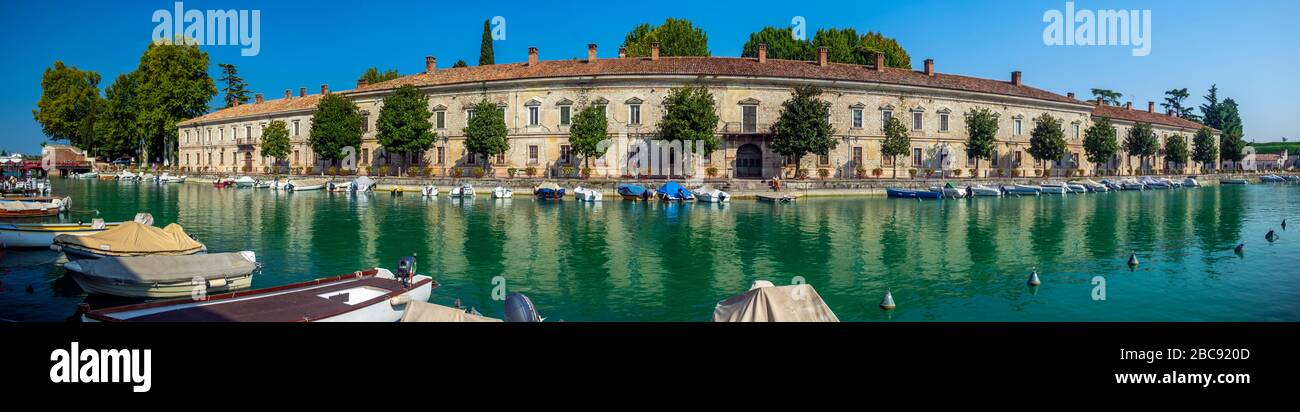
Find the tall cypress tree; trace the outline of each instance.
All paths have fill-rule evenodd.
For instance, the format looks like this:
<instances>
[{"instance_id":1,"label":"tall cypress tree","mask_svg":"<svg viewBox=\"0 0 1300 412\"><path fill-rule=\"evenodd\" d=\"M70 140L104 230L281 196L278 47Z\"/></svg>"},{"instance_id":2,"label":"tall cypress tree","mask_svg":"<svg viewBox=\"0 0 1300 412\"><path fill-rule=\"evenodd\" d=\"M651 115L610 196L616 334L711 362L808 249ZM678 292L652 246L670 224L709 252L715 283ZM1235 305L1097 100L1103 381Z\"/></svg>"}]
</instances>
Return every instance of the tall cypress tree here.
<instances>
[{"instance_id":1,"label":"tall cypress tree","mask_svg":"<svg viewBox=\"0 0 1300 412\"><path fill-rule=\"evenodd\" d=\"M237 75L237 68L232 64L218 64L222 71L222 76L219 80L226 84L221 91L225 94L224 100L225 104L224 108L234 107L236 103L241 104L247 103L250 99L246 81Z\"/></svg>"},{"instance_id":2,"label":"tall cypress tree","mask_svg":"<svg viewBox=\"0 0 1300 412\"><path fill-rule=\"evenodd\" d=\"M484 24L480 49L479 65L493 65L494 61L493 40L491 32L490 20L485 20Z\"/></svg>"}]
</instances>

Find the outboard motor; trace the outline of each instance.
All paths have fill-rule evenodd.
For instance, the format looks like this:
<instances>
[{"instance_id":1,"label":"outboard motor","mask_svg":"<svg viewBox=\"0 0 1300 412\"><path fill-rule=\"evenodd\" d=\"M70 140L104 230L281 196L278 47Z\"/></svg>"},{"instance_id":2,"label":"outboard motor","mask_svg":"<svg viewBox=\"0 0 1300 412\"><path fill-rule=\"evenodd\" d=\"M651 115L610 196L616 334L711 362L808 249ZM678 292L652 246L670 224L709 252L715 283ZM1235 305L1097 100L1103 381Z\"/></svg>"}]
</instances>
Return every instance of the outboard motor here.
<instances>
[{"instance_id":1,"label":"outboard motor","mask_svg":"<svg viewBox=\"0 0 1300 412\"><path fill-rule=\"evenodd\" d=\"M412 256L402 258L399 262L394 274L399 281L405 286L409 287L410 281L416 273L416 259Z\"/></svg>"},{"instance_id":2,"label":"outboard motor","mask_svg":"<svg viewBox=\"0 0 1300 412\"><path fill-rule=\"evenodd\" d=\"M505 322L540 322L542 321L532 301L525 295L516 292L508 295L505 300Z\"/></svg>"}]
</instances>

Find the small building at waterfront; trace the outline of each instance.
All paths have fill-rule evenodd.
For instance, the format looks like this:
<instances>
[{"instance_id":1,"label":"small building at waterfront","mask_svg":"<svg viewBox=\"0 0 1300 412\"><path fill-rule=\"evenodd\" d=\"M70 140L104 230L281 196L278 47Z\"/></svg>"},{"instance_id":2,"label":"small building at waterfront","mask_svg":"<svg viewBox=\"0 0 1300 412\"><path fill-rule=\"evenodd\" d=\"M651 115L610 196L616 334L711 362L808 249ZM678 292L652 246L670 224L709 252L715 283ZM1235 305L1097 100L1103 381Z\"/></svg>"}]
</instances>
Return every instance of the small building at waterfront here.
<instances>
[{"instance_id":1,"label":"small building at waterfront","mask_svg":"<svg viewBox=\"0 0 1300 412\"><path fill-rule=\"evenodd\" d=\"M717 102L721 148L703 156L703 166L729 178L768 178L805 169L816 177L821 169L833 178L852 178L881 173L887 178L896 165L881 153L884 121L898 116L910 130L911 151L897 158L899 175L936 173L988 176L1082 175L1101 169L1111 173L1132 174L1197 171L1193 165L1171 165L1163 161L1164 142L1170 136L1180 135L1190 144L1202 124L1154 110L1154 102L1144 110L1077 100L1072 92L1063 95L1025 85L1019 70L1002 79L986 79L938 72L932 59L920 71L885 67L880 58L872 66L828 62L823 49L817 61L770 60L761 46L756 58L700 57L660 57L656 48L646 57L599 58L593 43L586 59L542 60L537 48L530 48L527 62L440 69L434 57L425 58L425 71L372 85L360 80L352 90L332 91L324 84L318 93L286 90L281 98L268 100L259 92L253 103L236 106L177 123L179 154L176 165L190 172L236 173L268 171L275 161L260 154L260 134L270 121L283 120L288 127L292 146L287 165L299 172L318 172L325 166L308 145L313 109L325 93L337 93L352 99L364 115L363 143L357 150L357 167L366 171L383 166L420 166L426 175L445 176L480 168L496 175L533 170L538 176L555 176L582 166L569 150L568 137L571 118L583 107L598 106L605 111L613 144L607 153L593 162L593 176L620 177L642 141L653 138L669 90L694 84L708 88ZM779 118L781 106L798 84L823 87L838 145L828 155L808 155L799 164L772 151L769 127ZM376 141L376 121L384 98L403 85L413 85L429 95L430 120L439 138L426 153L389 153ZM1106 164L1095 165L1083 160L1085 130L1102 116L1113 121L1121 144L1128 129L1138 122L1152 123L1162 150L1144 166L1122 154ZM472 115L472 106L485 98L505 112L510 149L493 159L470 155L465 149L463 129ZM967 135L963 113L985 107L998 115L999 127L993 160L977 162L964 154ZM1027 154L1035 118L1045 113L1062 121L1068 148L1065 160L1048 165Z\"/></svg>"}]
</instances>

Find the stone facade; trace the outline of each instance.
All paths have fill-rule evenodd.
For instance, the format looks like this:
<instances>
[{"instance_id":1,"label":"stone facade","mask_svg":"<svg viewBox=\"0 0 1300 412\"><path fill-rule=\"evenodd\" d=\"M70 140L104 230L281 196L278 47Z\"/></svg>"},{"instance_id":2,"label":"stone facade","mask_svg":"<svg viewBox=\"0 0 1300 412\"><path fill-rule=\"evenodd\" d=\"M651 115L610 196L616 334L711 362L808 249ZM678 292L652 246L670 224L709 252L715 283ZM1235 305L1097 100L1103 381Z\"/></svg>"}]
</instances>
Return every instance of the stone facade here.
<instances>
[{"instance_id":1,"label":"stone facade","mask_svg":"<svg viewBox=\"0 0 1300 412\"><path fill-rule=\"evenodd\" d=\"M793 175L797 167L769 149L768 127L780 116L781 103L789 98L794 85L814 84L824 88L838 145L826 156L808 155L797 166L816 178L824 168L827 177L892 176L895 166L881 156L884 116L898 117L911 130L912 152L897 159L898 177L929 172L968 176L973 172L982 177L1093 174L1098 167L1082 160L1084 134L1093 121L1097 105L1068 98L1049 99L940 87L773 76L706 76L655 73L643 74L530 78L424 86L438 139L431 150L417 155L386 153L376 140L376 121L383 99L395 89L359 84L356 90L339 92L351 98L365 115L366 123L362 146L357 150L357 167L365 172L384 165L400 167L419 166L429 175L444 176L479 168L500 177L513 168L522 176L530 168L540 177L581 170L580 160L567 155L568 126L561 121L562 113L574 116L585 105L605 105L613 144L604 157L592 160L592 175L615 178L630 174L625 167L631 150L639 141L650 138L665 110L662 104L670 89L688 84L706 86L716 99L722 148L708 155L703 167L716 170L717 177L758 178ZM260 130L272 120L284 120L289 127L293 149L287 164L294 169L323 167L307 144L313 95L289 96L285 99L303 99L294 108L213 119L198 118L178 124L180 146L179 165L187 170L213 172L263 172L273 161L260 156ZM491 159L472 158L465 152L463 130L469 118L468 108L483 98L504 109L511 147L504 155ZM963 113L975 108L988 108L1000 116L995 160L976 163L964 155L967 136ZM1045 113L1062 120L1069 156L1059 164L1043 165L1027 154L1034 119ZM1163 151L1150 162L1157 173L1169 167L1162 162L1164 141L1169 135L1182 135L1190 145L1197 128L1154 123ZM1136 159L1121 157L1099 168L1133 175ZM1133 121L1113 118L1121 144ZM676 174L680 171L650 172L654 175ZM1019 87L1018 71L1011 83Z\"/></svg>"}]
</instances>

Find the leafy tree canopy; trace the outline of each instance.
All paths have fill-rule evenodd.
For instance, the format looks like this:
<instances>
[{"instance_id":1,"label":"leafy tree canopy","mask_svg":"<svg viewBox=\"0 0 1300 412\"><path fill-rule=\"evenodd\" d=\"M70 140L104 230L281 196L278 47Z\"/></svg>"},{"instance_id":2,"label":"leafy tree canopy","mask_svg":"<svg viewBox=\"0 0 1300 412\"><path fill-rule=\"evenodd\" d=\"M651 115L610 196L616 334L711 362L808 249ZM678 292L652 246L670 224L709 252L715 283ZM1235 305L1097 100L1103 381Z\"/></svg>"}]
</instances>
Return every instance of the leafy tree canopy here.
<instances>
[{"instance_id":1,"label":"leafy tree canopy","mask_svg":"<svg viewBox=\"0 0 1300 412\"><path fill-rule=\"evenodd\" d=\"M797 86L794 90L791 98L783 102L780 117L770 128L773 138L771 149L775 152L798 160L808 153L825 154L839 143L833 138L834 128L828 121L829 115L829 103L821 99L822 89L814 86Z\"/></svg>"},{"instance_id":2,"label":"leafy tree canopy","mask_svg":"<svg viewBox=\"0 0 1300 412\"><path fill-rule=\"evenodd\" d=\"M965 113L965 121L968 133L967 152L968 157L987 160L992 159L994 151L995 138L999 128L997 117L992 111L986 108L976 108Z\"/></svg>"},{"instance_id":3,"label":"leafy tree canopy","mask_svg":"<svg viewBox=\"0 0 1300 412\"><path fill-rule=\"evenodd\" d=\"M237 103L242 104L247 103L250 99L248 86L245 80L237 75L237 68L232 64L218 64L222 72L222 76L219 80L225 84L220 92L225 94L224 100L225 104L224 108L234 107Z\"/></svg>"},{"instance_id":4,"label":"leafy tree canopy","mask_svg":"<svg viewBox=\"0 0 1300 412\"><path fill-rule=\"evenodd\" d=\"M1096 88L1092 88L1091 93L1093 94L1094 98L1109 105L1116 106L1120 104L1119 102L1123 95L1122 93L1106 89Z\"/></svg>"},{"instance_id":5,"label":"leafy tree canopy","mask_svg":"<svg viewBox=\"0 0 1300 412\"><path fill-rule=\"evenodd\" d=\"M311 119L311 129L308 142L312 149L319 157L333 162L342 159L344 147L360 147L362 134L362 117L358 108L351 100L338 94L326 94L321 99Z\"/></svg>"},{"instance_id":6,"label":"leafy tree canopy","mask_svg":"<svg viewBox=\"0 0 1300 412\"><path fill-rule=\"evenodd\" d=\"M42 95L32 113L34 119L41 124L43 133L51 140L64 140L70 144L96 154L94 123L97 112L102 104L98 87L100 75L92 71L86 71L67 66L61 61L57 61L50 67L45 69L41 80Z\"/></svg>"},{"instance_id":7,"label":"leafy tree canopy","mask_svg":"<svg viewBox=\"0 0 1300 412\"><path fill-rule=\"evenodd\" d=\"M1173 89L1165 92L1164 102L1160 104L1165 111L1172 111L1174 115L1182 118L1189 119L1194 121L1198 120L1197 116L1192 113L1193 108L1189 107L1184 107L1184 102L1190 95L1186 87L1181 89Z\"/></svg>"},{"instance_id":8,"label":"leafy tree canopy","mask_svg":"<svg viewBox=\"0 0 1300 412\"><path fill-rule=\"evenodd\" d=\"M686 144L692 144L696 141L703 141L706 153L716 150L722 145L716 133L719 118L713 96L706 87L698 86L688 86L671 90L664 103L666 113L658 124L658 138L666 140L679 140Z\"/></svg>"},{"instance_id":9,"label":"leafy tree canopy","mask_svg":"<svg viewBox=\"0 0 1300 412\"><path fill-rule=\"evenodd\" d=\"M1197 162L1204 164L1211 164L1218 160L1218 148L1212 130L1208 128L1201 128L1196 134L1193 139L1193 146L1192 159Z\"/></svg>"},{"instance_id":10,"label":"leafy tree canopy","mask_svg":"<svg viewBox=\"0 0 1300 412\"><path fill-rule=\"evenodd\" d=\"M291 146L290 147L289 132L286 123L281 120L273 120L267 124L266 128L262 132L261 143L261 151L263 155L280 161L286 158L290 154Z\"/></svg>"},{"instance_id":11,"label":"leafy tree canopy","mask_svg":"<svg viewBox=\"0 0 1300 412\"><path fill-rule=\"evenodd\" d=\"M608 124L604 110L596 106L587 106L581 110L573 117L569 132L569 142L572 153L590 163L590 159L599 157L604 155L609 147L601 147L600 142L607 139Z\"/></svg>"},{"instance_id":12,"label":"leafy tree canopy","mask_svg":"<svg viewBox=\"0 0 1300 412\"><path fill-rule=\"evenodd\" d=\"M651 55L652 43L658 42L660 46L660 55L665 57L678 56L709 56L707 34L701 29L695 28L689 20L681 19L667 18L662 25L657 26L647 23L639 25L626 35L623 45L629 57L646 57Z\"/></svg>"},{"instance_id":13,"label":"leafy tree canopy","mask_svg":"<svg viewBox=\"0 0 1300 412\"><path fill-rule=\"evenodd\" d=\"M428 106L428 96L410 84L399 87L392 95L385 98L377 120L377 140L386 150L409 153L422 153L432 147L436 137L429 120L431 116Z\"/></svg>"},{"instance_id":14,"label":"leafy tree canopy","mask_svg":"<svg viewBox=\"0 0 1300 412\"><path fill-rule=\"evenodd\" d=\"M483 99L473 107L475 115L469 121L467 126L464 130L465 138L465 148L470 153L476 155L492 156L503 153L509 149L507 138L508 130L504 120L504 112L495 104Z\"/></svg>"},{"instance_id":15,"label":"leafy tree canopy","mask_svg":"<svg viewBox=\"0 0 1300 412\"><path fill-rule=\"evenodd\" d=\"M1117 133L1115 128L1108 118L1101 118L1096 121L1087 129L1083 143L1086 157L1088 161L1095 164L1099 164L1107 162L1115 156L1120 150Z\"/></svg>"},{"instance_id":16,"label":"leafy tree canopy","mask_svg":"<svg viewBox=\"0 0 1300 412\"><path fill-rule=\"evenodd\" d=\"M816 59L816 53L812 46L811 42L795 39L791 28L780 29L769 26L757 32L750 33L749 39L744 45L742 51L742 57L756 58L758 54L758 44L767 44L767 57L773 59L777 59L807 61Z\"/></svg>"},{"instance_id":17,"label":"leafy tree canopy","mask_svg":"<svg viewBox=\"0 0 1300 412\"><path fill-rule=\"evenodd\" d=\"M106 98L103 109L95 122L97 146L103 154L111 158L128 157L139 157L141 148L146 145L146 131L140 125L138 114L141 110L140 103L138 74L133 72L119 75L113 83L106 88Z\"/></svg>"},{"instance_id":18,"label":"leafy tree canopy","mask_svg":"<svg viewBox=\"0 0 1300 412\"><path fill-rule=\"evenodd\" d=\"M401 77L400 73L398 71L391 69L382 72L376 67L370 67L359 77L364 80L369 84L375 84Z\"/></svg>"},{"instance_id":19,"label":"leafy tree canopy","mask_svg":"<svg viewBox=\"0 0 1300 412\"><path fill-rule=\"evenodd\" d=\"M911 68L910 57L907 52L895 39L887 37L880 33L870 32L860 35L852 28L843 29L835 28L819 29L811 40L801 40L795 39L791 28L778 29L770 26L751 34L742 51L743 57L757 57L758 44L768 44L768 58L809 61L817 59L818 47L827 47L828 61L832 62L865 65L874 65L876 54L884 54L886 67Z\"/></svg>"},{"instance_id":20,"label":"leafy tree canopy","mask_svg":"<svg viewBox=\"0 0 1300 412\"><path fill-rule=\"evenodd\" d=\"M1035 119L1036 125L1031 132L1029 154L1038 160L1042 160L1046 162L1063 160L1067 152L1067 147L1062 126L1062 120L1055 118L1049 114L1045 113Z\"/></svg>"},{"instance_id":21,"label":"leafy tree canopy","mask_svg":"<svg viewBox=\"0 0 1300 412\"><path fill-rule=\"evenodd\" d=\"M1165 148L1165 160L1179 165L1187 163L1190 154L1187 143L1182 135L1171 135L1166 139Z\"/></svg>"},{"instance_id":22,"label":"leafy tree canopy","mask_svg":"<svg viewBox=\"0 0 1300 412\"><path fill-rule=\"evenodd\" d=\"M909 132L904 124L896 117L890 116L885 123L884 130L885 139L882 143L882 156L890 156L894 172L894 176L897 177L897 169L898 163L896 157L902 155L907 155L911 147L910 137Z\"/></svg>"},{"instance_id":23,"label":"leafy tree canopy","mask_svg":"<svg viewBox=\"0 0 1300 412\"><path fill-rule=\"evenodd\" d=\"M468 64L463 60L457 60L457 62L451 67L453 68L457 68L468 67Z\"/></svg>"},{"instance_id":24,"label":"leafy tree canopy","mask_svg":"<svg viewBox=\"0 0 1300 412\"><path fill-rule=\"evenodd\" d=\"M139 75L140 125L144 131L149 154L155 159L164 155L174 157L175 147L172 143L176 135L176 123L181 120L193 118L204 114L208 108L208 102L218 93L213 79L208 76L209 56L194 43L179 42L175 44L151 42L141 57L136 71Z\"/></svg>"},{"instance_id":25,"label":"leafy tree canopy","mask_svg":"<svg viewBox=\"0 0 1300 412\"><path fill-rule=\"evenodd\" d=\"M1142 158L1144 162L1146 157L1155 155L1158 150L1158 140L1150 123L1138 122L1129 130L1124 143L1124 147L1127 153L1132 156L1137 156Z\"/></svg>"}]
</instances>

